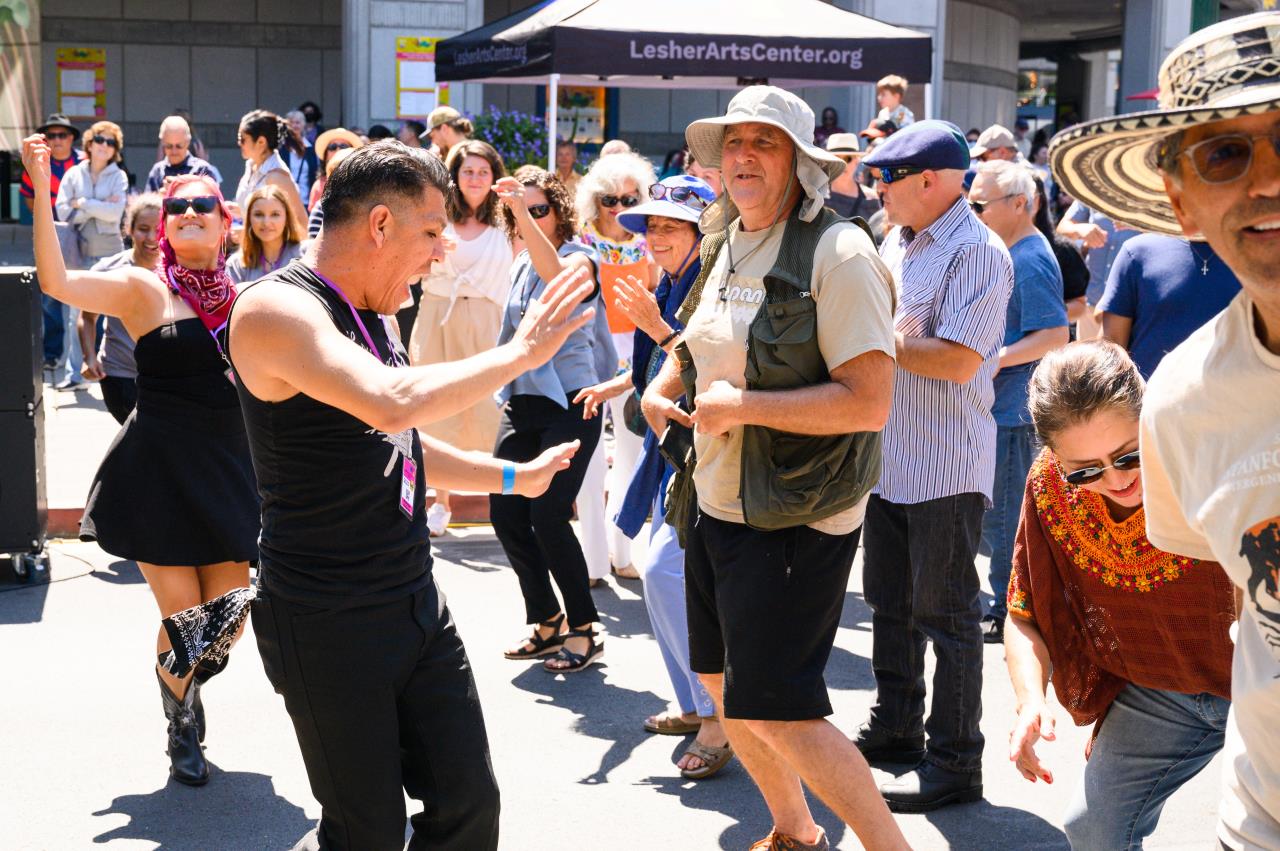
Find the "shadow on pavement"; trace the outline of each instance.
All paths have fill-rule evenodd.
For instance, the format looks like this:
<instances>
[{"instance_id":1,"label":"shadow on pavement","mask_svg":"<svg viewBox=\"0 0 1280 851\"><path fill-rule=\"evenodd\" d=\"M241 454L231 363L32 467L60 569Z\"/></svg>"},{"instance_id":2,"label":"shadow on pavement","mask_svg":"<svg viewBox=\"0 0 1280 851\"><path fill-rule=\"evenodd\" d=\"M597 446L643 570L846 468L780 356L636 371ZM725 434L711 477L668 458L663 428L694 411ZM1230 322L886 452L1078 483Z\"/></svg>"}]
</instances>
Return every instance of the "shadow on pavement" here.
<instances>
[{"instance_id":1,"label":"shadow on pavement","mask_svg":"<svg viewBox=\"0 0 1280 851\"><path fill-rule=\"evenodd\" d=\"M643 584L638 580L619 580L615 578L592 589L592 595L595 600L601 623L609 634L620 638L639 637L652 638L652 630L645 602L643 598ZM623 587L637 595L639 599L623 599L612 582L625 582Z\"/></svg>"},{"instance_id":2,"label":"shadow on pavement","mask_svg":"<svg viewBox=\"0 0 1280 851\"><path fill-rule=\"evenodd\" d=\"M135 562L124 560L117 560L109 565L104 569L95 569L91 575L98 580L115 585L125 585L144 584L145 580Z\"/></svg>"},{"instance_id":3,"label":"shadow on pavement","mask_svg":"<svg viewBox=\"0 0 1280 851\"><path fill-rule=\"evenodd\" d=\"M14 579L6 557L0 557L0 570L5 574L0 583L0 625L14 625L39 623L43 617L43 611L48 593L48 582L29 584L23 584Z\"/></svg>"},{"instance_id":4,"label":"shadow on pavement","mask_svg":"<svg viewBox=\"0 0 1280 851\"><path fill-rule=\"evenodd\" d=\"M461 538L449 535L432 539L433 556L476 572L487 573L507 569L508 563L501 545L493 535L482 536L472 536Z\"/></svg>"},{"instance_id":5,"label":"shadow on pavement","mask_svg":"<svg viewBox=\"0 0 1280 851\"><path fill-rule=\"evenodd\" d=\"M636 691L611 684L605 680L605 670L597 665L578 673L554 675L543 669L538 661L512 679L512 684L525 691L540 696L539 701L574 713L573 731L589 737L610 742L610 746L602 758L598 768L577 782L592 785L608 782L608 774L631 757L631 752L649 736L641 728L641 721L647 716L663 710L669 705L666 700L650 691Z\"/></svg>"},{"instance_id":6,"label":"shadow on pavement","mask_svg":"<svg viewBox=\"0 0 1280 851\"><path fill-rule=\"evenodd\" d=\"M245 772L225 772L214 769L208 785L200 788L187 787L170 780L165 786L150 793L126 795L115 798L109 807L92 814L96 816L125 815L130 821L93 838L96 845L126 839L157 843L158 848L172 850L226 848L289 849L315 825L302 808L276 794L271 778L265 775Z\"/></svg>"},{"instance_id":7,"label":"shadow on pavement","mask_svg":"<svg viewBox=\"0 0 1280 851\"><path fill-rule=\"evenodd\" d=\"M1066 851L1070 846L1061 830L1039 816L1018 808L997 806L983 800L972 804L947 807L924 816L948 841L949 847L955 849L1017 848L1033 848L1039 851Z\"/></svg>"},{"instance_id":8,"label":"shadow on pavement","mask_svg":"<svg viewBox=\"0 0 1280 851\"><path fill-rule=\"evenodd\" d=\"M841 628L870 633L871 627L872 613L861 593L854 591L847 591L845 596L840 623Z\"/></svg>"}]
</instances>

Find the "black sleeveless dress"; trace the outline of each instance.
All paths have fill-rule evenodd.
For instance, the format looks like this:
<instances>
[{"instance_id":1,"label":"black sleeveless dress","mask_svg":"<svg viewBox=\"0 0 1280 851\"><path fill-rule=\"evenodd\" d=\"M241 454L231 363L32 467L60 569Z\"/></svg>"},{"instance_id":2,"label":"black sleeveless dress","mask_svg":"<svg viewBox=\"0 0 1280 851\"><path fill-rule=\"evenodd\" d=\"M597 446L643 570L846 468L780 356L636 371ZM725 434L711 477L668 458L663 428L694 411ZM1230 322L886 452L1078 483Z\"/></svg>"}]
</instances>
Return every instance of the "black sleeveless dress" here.
<instances>
[{"instance_id":1,"label":"black sleeveless dress","mask_svg":"<svg viewBox=\"0 0 1280 851\"><path fill-rule=\"evenodd\" d=\"M226 375L226 366L209 332L197 317L161 325L138 339L136 347L138 403L105 455L92 484L80 530L80 540L95 541L110 555L156 565L195 566L231 561L255 561L258 557L259 501L238 394Z\"/></svg>"},{"instance_id":2,"label":"black sleeveless dress","mask_svg":"<svg viewBox=\"0 0 1280 851\"><path fill-rule=\"evenodd\" d=\"M334 608L376 604L415 593L432 581L430 543L425 517L426 488L420 440L413 427L392 435L378 430L342 410L300 393L279 402L265 402L252 395L240 380L237 385L262 495L261 586L269 594L311 607ZM257 281L251 286L295 286L320 301L342 334L367 351L369 346L348 305L303 263L294 263ZM399 340L388 336L383 316L363 308L357 314L373 343L375 356L388 367L408 363ZM404 474L413 474L412 504L400 507ZM234 367L236 359L235 336L231 334L226 350Z\"/></svg>"}]
</instances>

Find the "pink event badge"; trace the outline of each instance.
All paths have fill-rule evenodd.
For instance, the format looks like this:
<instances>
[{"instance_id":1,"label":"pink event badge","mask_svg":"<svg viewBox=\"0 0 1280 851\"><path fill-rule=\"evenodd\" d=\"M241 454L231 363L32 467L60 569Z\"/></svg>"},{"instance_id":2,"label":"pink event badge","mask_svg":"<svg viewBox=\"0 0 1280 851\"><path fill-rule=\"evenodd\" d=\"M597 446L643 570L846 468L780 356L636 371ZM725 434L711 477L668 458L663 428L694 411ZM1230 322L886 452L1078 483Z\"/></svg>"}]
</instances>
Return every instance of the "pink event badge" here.
<instances>
[{"instance_id":1,"label":"pink event badge","mask_svg":"<svg viewBox=\"0 0 1280 851\"><path fill-rule=\"evenodd\" d=\"M407 518L412 519L414 511L416 487L416 464L412 458L404 456L402 468L402 480L399 499L399 509Z\"/></svg>"}]
</instances>

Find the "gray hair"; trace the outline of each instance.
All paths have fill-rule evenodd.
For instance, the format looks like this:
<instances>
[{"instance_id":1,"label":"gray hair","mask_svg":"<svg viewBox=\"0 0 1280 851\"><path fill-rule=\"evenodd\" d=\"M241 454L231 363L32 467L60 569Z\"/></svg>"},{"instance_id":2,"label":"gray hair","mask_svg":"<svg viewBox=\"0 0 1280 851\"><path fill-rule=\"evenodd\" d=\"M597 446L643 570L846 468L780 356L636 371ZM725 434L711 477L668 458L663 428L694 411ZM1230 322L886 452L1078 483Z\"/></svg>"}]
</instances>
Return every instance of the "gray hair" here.
<instances>
[{"instance_id":1,"label":"gray hair","mask_svg":"<svg viewBox=\"0 0 1280 851\"><path fill-rule=\"evenodd\" d=\"M1056 435L1066 428L1082 423L1102 411L1116 411L1137 418L1140 414L1145 384L1134 362L1123 348L1108 340L1097 339L1075 342L1047 353L1035 368L1028 385L1028 407L1037 433L1043 443L1052 447Z\"/></svg>"},{"instance_id":2,"label":"gray hair","mask_svg":"<svg viewBox=\"0 0 1280 851\"><path fill-rule=\"evenodd\" d=\"M577 188L575 203L579 221L582 227L595 220L598 214L597 203L600 197L607 194L619 194L624 183L628 180L634 181L642 201L646 200L649 187L658 181L652 165L647 159L631 152L625 152L600 157L582 178Z\"/></svg>"},{"instance_id":3,"label":"gray hair","mask_svg":"<svg viewBox=\"0 0 1280 851\"><path fill-rule=\"evenodd\" d=\"M976 169L977 173L990 175L1004 194L1011 196L1021 196L1025 199L1027 211L1033 212L1036 196L1034 176L1029 166L1023 163L1001 160L994 160L979 163Z\"/></svg>"},{"instance_id":4,"label":"gray hair","mask_svg":"<svg viewBox=\"0 0 1280 851\"><path fill-rule=\"evenodd\" d=\"M167 132L182 132L188 140L192 138L190 127L186 119L179 115L170 115L161 121L158 136L161 140Z\"/></svg>"},{"instance_id":5,"label":"gray hair","mask_svg":"<svg viewBox=\"0 0 1280 851\"><path fill-rule=\"evenodd\" d=\"M284 117L287 121L291 121L295 119L301 120L305 125L306 119L305 114L299 110L294 110L286 113Z\"/></svg>"}]
</instances>

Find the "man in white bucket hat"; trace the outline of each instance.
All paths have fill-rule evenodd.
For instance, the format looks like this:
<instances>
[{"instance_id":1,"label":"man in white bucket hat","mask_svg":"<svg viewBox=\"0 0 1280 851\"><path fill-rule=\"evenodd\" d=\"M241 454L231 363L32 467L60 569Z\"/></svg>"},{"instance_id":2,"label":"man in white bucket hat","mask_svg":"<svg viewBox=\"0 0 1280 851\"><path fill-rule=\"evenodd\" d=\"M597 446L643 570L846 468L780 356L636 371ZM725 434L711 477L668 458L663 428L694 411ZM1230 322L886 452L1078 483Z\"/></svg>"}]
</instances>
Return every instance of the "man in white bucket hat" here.
<instances>
[{"instance_id":1,"label":"man in white bucket hat","mask_svg":"<svg viewBox=\"0 0 1280 851\"><path fill-rule=\"evenodd\" d=\"M774 820L773 829L753 849L828 849L828 840L809 812L801 780L852 827L866 848L905 848L905 842L877 791L865 759L826 717L832 712L822 675L833 644L869 492L880 474L880 435L891 404L894 360L892 279L864 229L823 207L830 181L845 169L841 159L813 144L814 113L795 95L771 86L752 86L735 95L723 117L694 121L685 134L697 162L721 169L725 192L702 214L702 270L679 314L687 330L644 397L644 413L669 453L682 426L693 426L692 451L680 452L666 515L686 545L685 573L691 664L717 704L731 745L762 792ZM694 401L691 416L674 405L681 395Z\"/></svg>"},{"instance_id":2,"label":"man in white bucket hat","mask_svg":"<svg viewBox=\"0 0 1280 851\"><path fill-rule=\"evenodd\" d=\"M1275 270L1280 263L1280 13L1265 12L1228 20L1192 34L1172 51L1159 69L1159 109L1090 122L1060 133L1051 143L1050 156L1057 178L1069 194L1120 222L1145 230L1204 239L1239 278L1243 292L1222 312L1164 358L1148 385L1141 421L1142 475L1149 540L1160 549L1221 563L1243 595L1235 641L1231 710L1224 749L1225 784L1218 834L1224 848L1280 848L1280 278Z\"/></svg>"}]
</instances>

